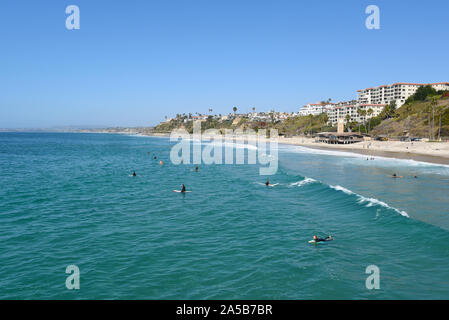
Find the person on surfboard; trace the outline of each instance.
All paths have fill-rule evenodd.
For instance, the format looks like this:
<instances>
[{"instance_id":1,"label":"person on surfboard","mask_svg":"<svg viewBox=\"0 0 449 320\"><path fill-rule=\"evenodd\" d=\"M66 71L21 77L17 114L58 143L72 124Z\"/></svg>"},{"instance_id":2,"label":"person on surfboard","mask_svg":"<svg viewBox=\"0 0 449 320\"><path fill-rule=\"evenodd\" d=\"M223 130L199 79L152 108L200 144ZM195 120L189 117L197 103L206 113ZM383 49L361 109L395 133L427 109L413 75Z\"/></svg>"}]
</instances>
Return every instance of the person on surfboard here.
<instances>
[{"instance_id":1,"label":"person on surfboard","mask_svg":"<svg viewBox=\"0 0 449 320\"><path fill-rule=\"evenodd\" d=\"M315 235L314 234L313 239L316 242L330 241L333 240L332 236L330 235L326 238L322 239L324 238L319 238Z\"/></svg>"},{"instance_id":2,"label":"person on surfboard","mask_svg":"<svg viewBox=\"0 0 449 320\"><path fill-rule=\"evenodd\" d=\"M182 187L180 192L183 193L185 193L186 192L186 188L184 184L182 184Z\"/></svg>"},{"instance_id":3,"label":"person on surfboard","mask_svg":"<svg viewBox=\"0 0 449 320\"><path fill-rule=\"evenodd\" d=\"M135 176L136 176L136 174L134 170L132 175Z\"/></svg>"},{"instance_id":4,"label":"person on surfboard","mask_svg":"<svg viewBox=\"0 0 449 320\"><path fill-rule=\"evenodd\" d=\"M270 184L269 180L267 180L265 184L267 186L271 185Z\"/></svg>"}]
</instances>

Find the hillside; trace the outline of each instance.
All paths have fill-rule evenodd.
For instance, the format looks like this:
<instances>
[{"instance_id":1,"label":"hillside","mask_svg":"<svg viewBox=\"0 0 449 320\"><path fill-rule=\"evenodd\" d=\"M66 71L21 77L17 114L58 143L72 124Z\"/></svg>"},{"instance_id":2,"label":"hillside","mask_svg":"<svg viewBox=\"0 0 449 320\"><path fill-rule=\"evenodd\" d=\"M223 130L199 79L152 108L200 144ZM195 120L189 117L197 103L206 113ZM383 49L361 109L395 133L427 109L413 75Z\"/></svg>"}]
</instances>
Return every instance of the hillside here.
<instances>
[{"instance_id":1,"label":"hillside","mask_svg":"<svg viewBox=\"0 0 449 320\"><path fill-rule=\"evenodd\" d=\"M327 119L327 115L322 114L315 116L298 116L290 117L283 121L273 119L253 121L246 117L233 117L228 120L220 120L212 117L208 117L207 120L202 121L201 126L202 131L211 128L221 129L220 130L223 134L225 129L230 129L234 130L239 129L245 130L250 129L257 131L261 129L266 129L268 133L270 129L274 128L277 129L279 134L287 136L302 135L312 133L316 133L325 130L330 131L335 129L326 126ZM165 133L171 132L173 129L180 128L186 129L189 133L193 133L193 120L184 116L161 123L155 127L154 126L153 132Z\"/></svg>"},{"instance_id":2,"label":"hillside","mask_svg":"<svg viewBox=\"0 0 449 320\"><path fill-rule=\"evenodd\" d=\"M414 137L418 137L436 139L440 137L449 137L449 97L440 97L432 102L430 98L423 101L411 101L396 110L395 115L391 118L387 118L382 121L371 130L370 134L374 136L385 135L396 137L407 135ZM376 123L377 118L372 121ZM441 118L441 127L440 125Z\"/></svg>"}]
</instances>

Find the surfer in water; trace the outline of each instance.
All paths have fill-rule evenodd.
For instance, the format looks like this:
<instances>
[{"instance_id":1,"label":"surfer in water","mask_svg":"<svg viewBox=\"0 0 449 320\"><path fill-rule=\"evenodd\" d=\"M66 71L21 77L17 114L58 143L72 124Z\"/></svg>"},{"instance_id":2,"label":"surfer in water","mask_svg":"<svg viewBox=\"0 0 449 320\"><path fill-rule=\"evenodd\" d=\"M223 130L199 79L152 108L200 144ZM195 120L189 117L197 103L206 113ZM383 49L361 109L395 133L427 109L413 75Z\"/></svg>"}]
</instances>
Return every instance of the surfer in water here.
<instances>
[{"instance_id":1,"label":"surfer in water","mask_svg":"<svg viewBox=\"0 0 449 320\"><path fill-rule=\"evenodd\" d=\"M392 177L395 178L397 178L398 177L396 173L393 173Z\"/></svg>"},{"instance_id":2,"label":"surfer in water","mask_svg":"<svg viewBox=\"0 0 449 320\"><path fill-rule=\"evenodd\" d=\"M267 180L265 184L267 186L271 185L270 184L269 180Z\"/></svg>"},{"instance_id":3,"label":"surfer in water","mask_svg":"<svg viewBox=\"0 0 449 320\"><path fill-rule=\"evenodd\" d=\"M197 166L196 164L195 171L198 172L199 166L198 168L198 164Z\"/></svg>"},{"instance_id":4,"label":"surfer in water","mask_svg":"<svg viewBox=\"0 0 449 320\"><path fill-rule=\"evenodd\" d=\"M184 184L182 184L181 193L185 193L186 192L186 188Z\"/></svg>"},{"instance_id":5,"label":"surfer in water","mask_svg":"<svg viewBox=\"0 0 449 320\"><path fill-rule=\"evenodd\" d=\"M137 176L134 170L132 176L135 176L133 177Z\"/></svg>"},{"instance_id":6,"label":"surfer in water","mask_svg":"<svg viewBox=\"0 0 449 320\"><path fill-rule=\"evenodd\" d=\"M319 238L315 235L314 234L313 239L316 242L330 241L333 240L332 236L330 235L326 238Z\"/></svg>"}]
</instances>

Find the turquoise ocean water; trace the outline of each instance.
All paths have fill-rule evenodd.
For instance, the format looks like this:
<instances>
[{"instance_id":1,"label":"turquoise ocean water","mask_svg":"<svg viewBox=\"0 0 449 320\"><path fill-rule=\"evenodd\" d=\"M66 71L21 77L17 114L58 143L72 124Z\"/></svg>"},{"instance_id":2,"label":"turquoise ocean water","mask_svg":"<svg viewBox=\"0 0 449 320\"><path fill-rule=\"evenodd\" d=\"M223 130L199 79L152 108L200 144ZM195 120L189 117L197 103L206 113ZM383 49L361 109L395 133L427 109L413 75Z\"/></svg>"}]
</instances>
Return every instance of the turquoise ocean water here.
<instances>
[{"instance_id":1,"label":"turquoise ocean water","mask_svg":"<svg viewBox=\"0 0 449 320\"><path fill-rule=\"evenodd\" d=\"M169 159L171 143L169 139L106 134L39 133L0 133L0 299L449 299L449 166L427 164L414 161L379 158L367 161L366 156L279 145L279 170L270 180L276 187L264 187L265 177L259 175L259 165L201 165L198 173L192 165L173 165ZM72 264L80 268L81 290L68 290L65 286L67 266ZM380 268L380 290L367 290L365 268L374 264ZM324 237L331 232L336 241L315 246L308 244L314 233ZM173 193L182 182L193 192L186 194ZM398 173L403 179L388 178L392 172ZM138 177L130 176L134 169Z\"/></svg>"}]
</instances>

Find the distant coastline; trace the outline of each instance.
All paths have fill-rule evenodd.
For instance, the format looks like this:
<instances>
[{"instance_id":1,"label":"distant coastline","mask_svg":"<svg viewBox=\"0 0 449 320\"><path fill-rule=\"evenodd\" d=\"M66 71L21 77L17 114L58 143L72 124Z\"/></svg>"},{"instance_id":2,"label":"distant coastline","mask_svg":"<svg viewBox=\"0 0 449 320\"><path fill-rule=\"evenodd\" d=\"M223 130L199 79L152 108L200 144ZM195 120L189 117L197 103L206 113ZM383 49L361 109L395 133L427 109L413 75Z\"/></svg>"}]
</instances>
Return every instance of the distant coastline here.
<instances>
[{"instance_id":1,"label":"distant coastline","mask_svg":"<svg viewBox=\"0 0 449 320\"><path fill-rule=\"evenodd\" d=\"M382 141L365 141L357 143L344 145L340 144L328 144L320 142L316 142L314 138L303 136L284 137L282 136L277 139L279 144L300 146L320 150L330 150L338 152L348 152L360 154L369 157L382 157L400 159L406 159L437 164L449 165L449 142L422 142ZM28 129L4 130L0 130L0 132L45 132L54 133L58 132L65 133L89 133L118 134L135 135L155 137L169 137L171 133L155 132L150 127L142 128L127 128L122 127L118 128L84 129L60 130L52 130L44 129L34 130ZM238 135L235 139L239 139Z\"/></svg>"}]
</instances>

